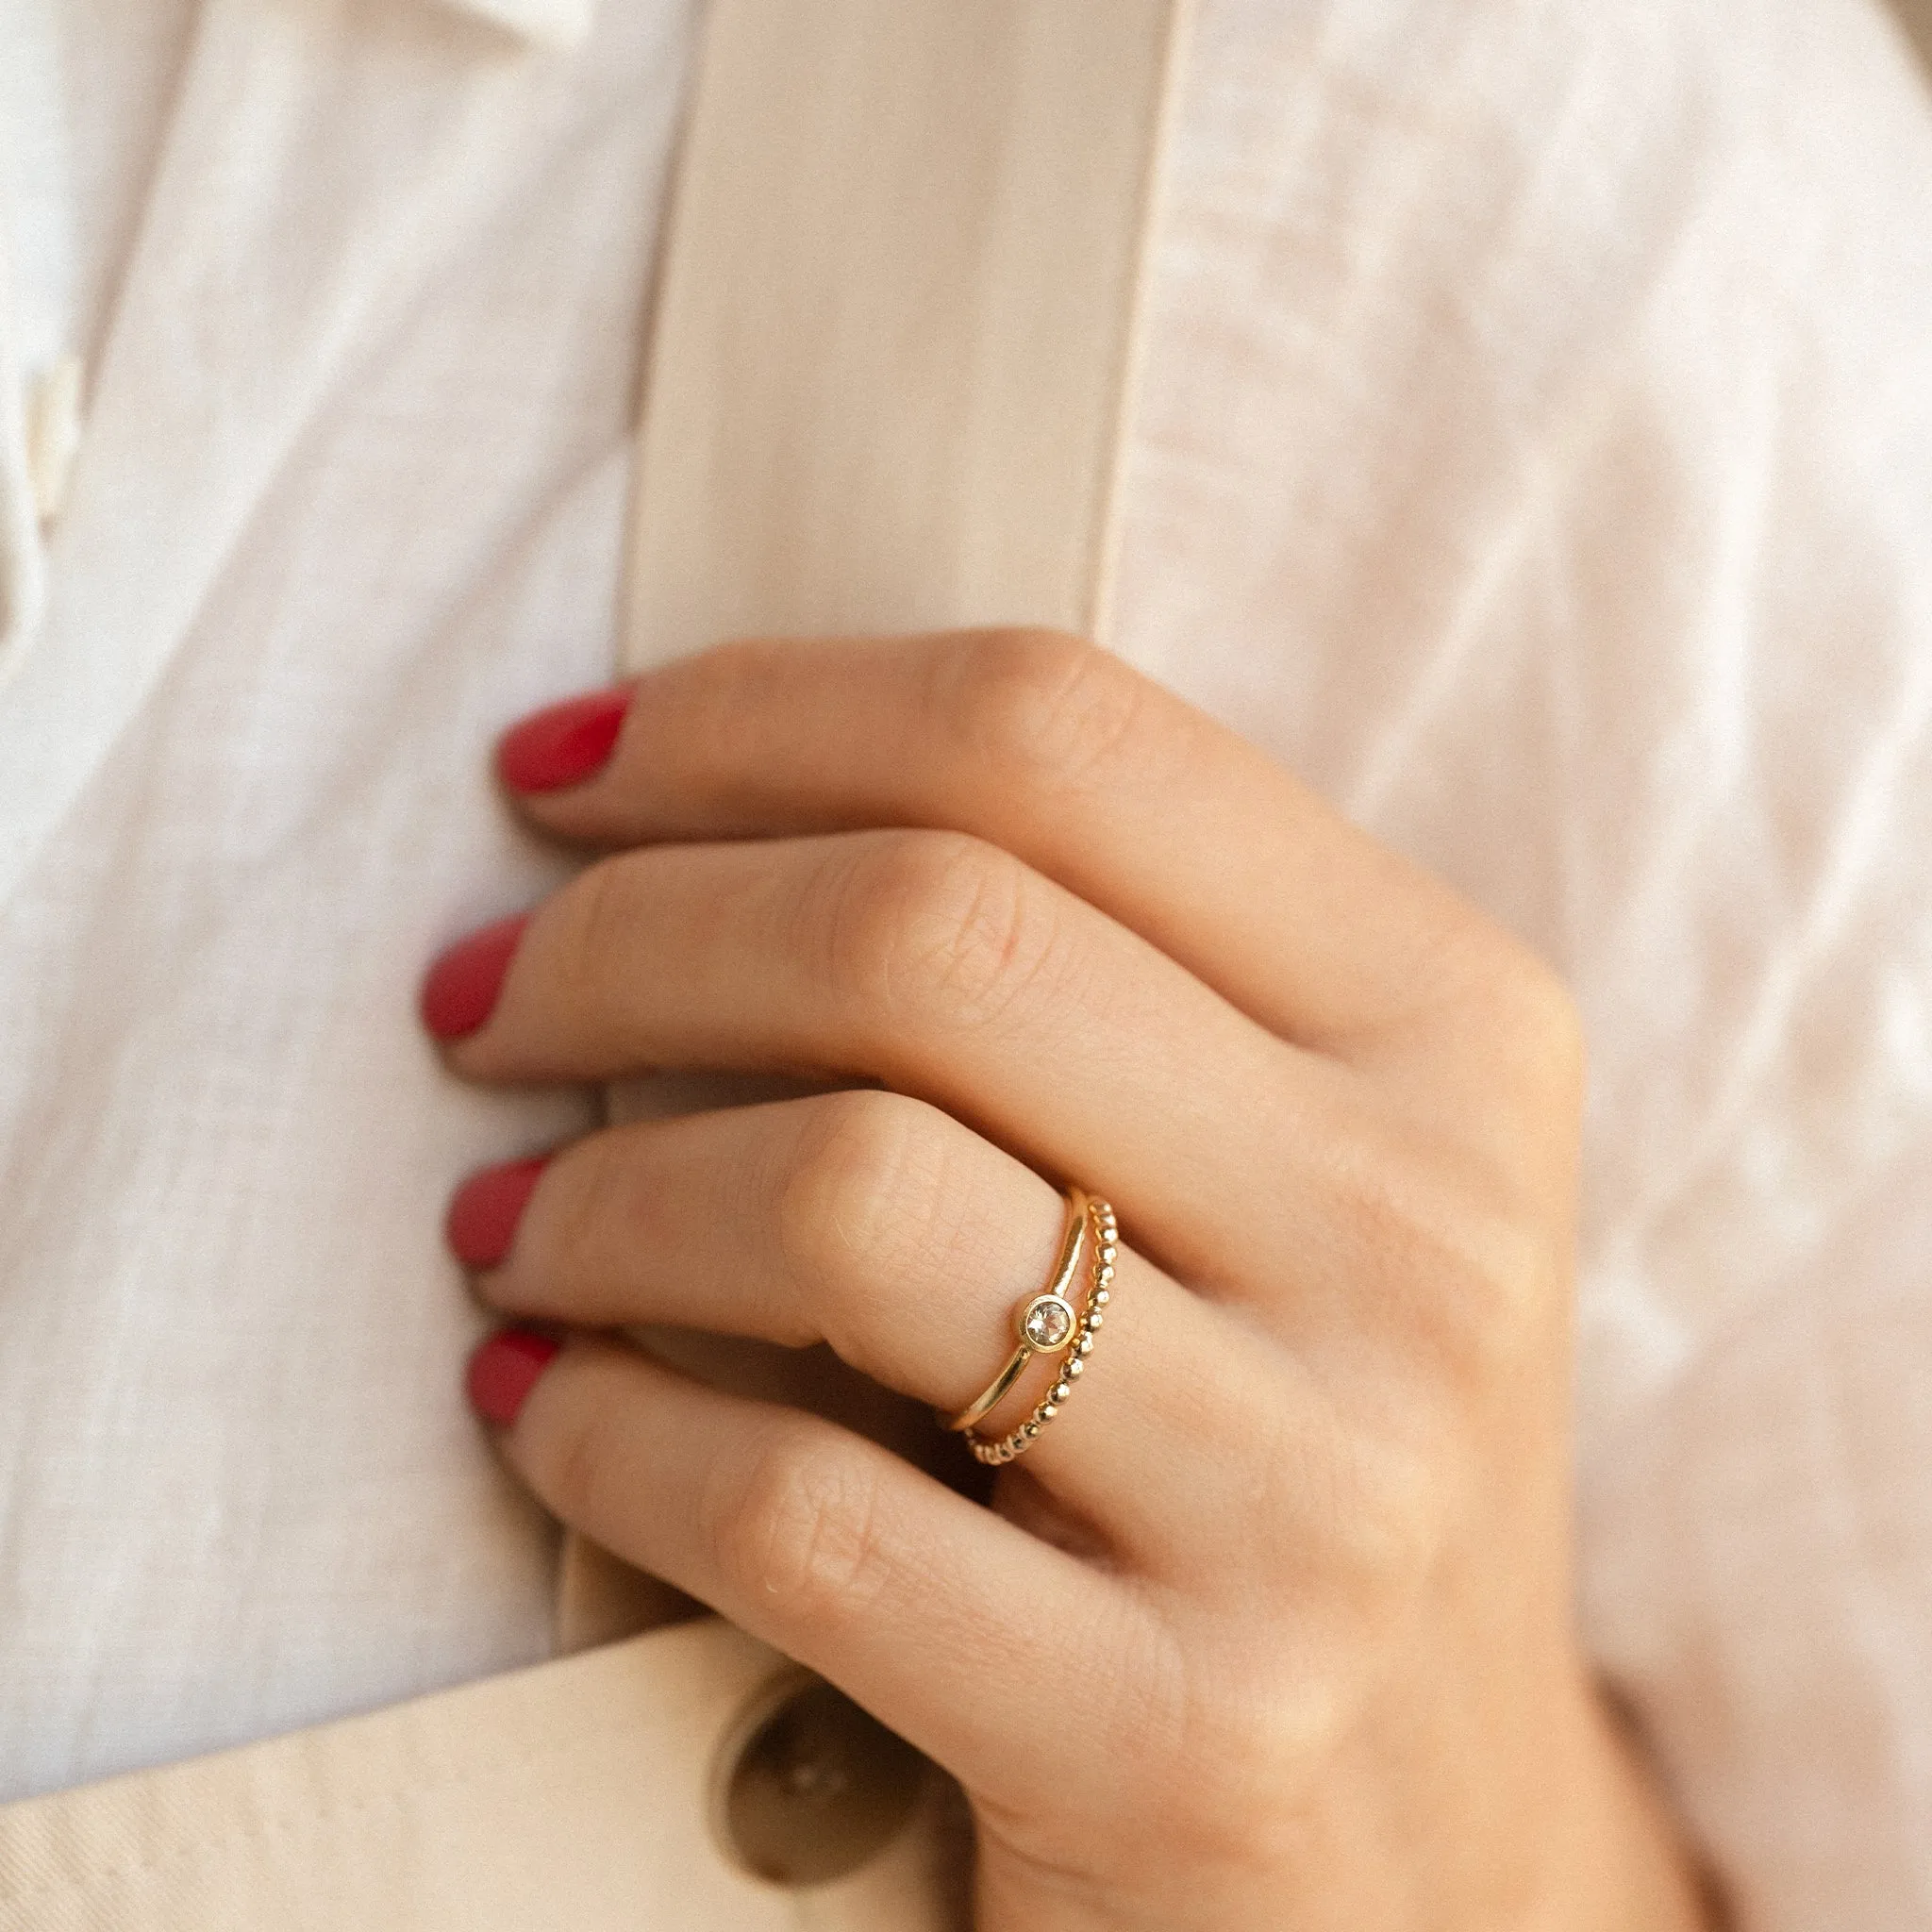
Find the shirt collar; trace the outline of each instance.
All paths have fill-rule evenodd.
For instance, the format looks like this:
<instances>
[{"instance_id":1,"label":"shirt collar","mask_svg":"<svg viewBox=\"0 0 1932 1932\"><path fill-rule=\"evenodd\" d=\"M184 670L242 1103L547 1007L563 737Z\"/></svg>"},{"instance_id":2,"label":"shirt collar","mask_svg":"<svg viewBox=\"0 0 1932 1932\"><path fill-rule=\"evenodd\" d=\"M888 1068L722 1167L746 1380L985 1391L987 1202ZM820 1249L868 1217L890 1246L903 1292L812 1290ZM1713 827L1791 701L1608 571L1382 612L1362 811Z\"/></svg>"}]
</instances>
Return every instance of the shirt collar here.
<instances>
[{"instance_id":1,"label":"shirt collar","mask_svg":"<svg viewBox=\"0 0 1932 1932\"><path fill-rule=\"evenodd\" d=\"M541 47L562 50L573 48L584 40L591 25L596 0L442 0L444 4L459 11L492 22Z\"/></svg>"}]
</instances>

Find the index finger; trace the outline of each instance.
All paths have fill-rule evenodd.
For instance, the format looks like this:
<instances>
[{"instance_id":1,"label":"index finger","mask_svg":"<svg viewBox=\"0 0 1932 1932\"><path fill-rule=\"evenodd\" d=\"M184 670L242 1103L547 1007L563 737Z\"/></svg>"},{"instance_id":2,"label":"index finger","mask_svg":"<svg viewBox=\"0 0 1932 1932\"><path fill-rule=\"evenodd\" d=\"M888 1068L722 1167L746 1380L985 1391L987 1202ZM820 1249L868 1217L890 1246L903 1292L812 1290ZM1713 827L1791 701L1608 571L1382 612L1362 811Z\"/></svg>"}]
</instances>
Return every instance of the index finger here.
<instances>
[{"instance_id":1,"label":"index finger","mask_svg":"<svg viewBox=\"0 0 1932 1932\"><path fill-rule=\"evenodd\" d=\"M527 720L503 741L498 765L527 816L554 835L599 845L804 834L888 825L959 829L1000 846L1136 931L1281 1038L1346 1058L1404 1034L1435 1033L1461 992L1485 992L1507 941L1449 889L1357 829L1253 744L1107 653L1055 631L1000 629L919 637L729 643L647 674L632 689L611 757L585 782L538 790L529 782L558 769L540 755L570 708Z\"/></svg>"}]
</instances>

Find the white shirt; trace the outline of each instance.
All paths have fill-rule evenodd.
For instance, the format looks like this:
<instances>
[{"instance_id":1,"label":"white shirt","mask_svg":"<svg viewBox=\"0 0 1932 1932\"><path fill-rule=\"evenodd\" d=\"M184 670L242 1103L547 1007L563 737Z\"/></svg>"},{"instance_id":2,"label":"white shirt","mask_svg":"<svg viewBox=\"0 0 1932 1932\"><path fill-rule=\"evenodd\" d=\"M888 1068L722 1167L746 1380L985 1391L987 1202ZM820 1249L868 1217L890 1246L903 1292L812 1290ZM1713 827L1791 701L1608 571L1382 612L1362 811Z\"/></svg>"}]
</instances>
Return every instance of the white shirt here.
<instances>
[{"instance_id":1,"label":"white shirt","mask_svg":"<svg viewBox=\"0 0 1932 1932\"><path fill-rule=\"evenodd\" d=\"M1579 1366L1582 1600L1588 1635L1756 1932L1888 1932L1932 1917L1932 108L1890 27L1857 0L1676 0L1654 8L1527 9L1507 0L1206 0L1183 109L1128 488L1118 648L1246 732L1555 957L1575 985L1593 1044ZM446 1191L471 1166L558 1138L589 1117L572 1094L480 1094L445 1077L413 1019L414 984L438 944L545 890L562 864L508 823L485 769L490 738L521 710L608 675L637 353L690 34L689 0L519 7L533 37L429 0L92 0L61 125L79 204L68 314L91 374L84 442L42 558L45 598L0 717L0 1798L257 1737L536 1658L549 1647L554 1533L500 1473L458 1399L457 1365L478 1323L438 1238Z\"/></svg>"}]
</instances>

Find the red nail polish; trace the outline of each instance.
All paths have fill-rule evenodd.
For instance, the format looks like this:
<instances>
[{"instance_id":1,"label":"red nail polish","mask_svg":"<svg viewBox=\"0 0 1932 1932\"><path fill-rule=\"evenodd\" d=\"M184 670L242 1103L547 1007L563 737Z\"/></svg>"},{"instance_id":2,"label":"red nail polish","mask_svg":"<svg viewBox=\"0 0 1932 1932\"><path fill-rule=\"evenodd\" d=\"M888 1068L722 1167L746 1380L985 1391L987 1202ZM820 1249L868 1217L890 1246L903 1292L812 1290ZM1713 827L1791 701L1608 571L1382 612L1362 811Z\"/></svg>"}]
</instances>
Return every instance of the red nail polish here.
<instances>
[{"instance_id":1,"label":"red nail polish","mask_svg":"<svg viewBox=\"0 0 1932 1932\"><path fill-rule=\"evenodd\" d=\"M443 952L432 965L423 986L420 1005L424 1023L437 1038L447 1041L474 1032L489 1019L529 915L517 915L480 929Z\"/></svg>"},{"instance_id":2,"label":"red nail polish","mask_svg":"<svg viewBox=\"0 0 1932 1932\"><path fill-rule=\"evenodd\" d=\"M473 1407L489 1422L502 1428L513 1424L531 1390L560 1349L558 1340L528 1327L508 1327L490 1336L472 1353L466 1374L466 1392Z\"/></svg>"},{"instance_id":3,"label":"red nail polish","mask_svg":"<svg viewBox=\"0 0 1932 1932\"><path fill-rule=\"evenodd\" d=\"M487 1168L465 1179L451 1200L444 1227L449 1245L460 1261L471 1268L490 1268L503 1260L509 1251L526 1204L550 1157L545 1155Z\"/></svg>"},{"instance_id":4,"label":"red nail polish","mask_svg":"<svg viewBox=\"0 0 1932 1932\"><path fill-rule=\"evenodd\" d=\"M628 688L590 693L548 708L517 724L499 742L495 758L500 778L510 790L524 793L547 792L585 781L604 766L611 755L632 696Z\"/></svg>"}]
</instances>

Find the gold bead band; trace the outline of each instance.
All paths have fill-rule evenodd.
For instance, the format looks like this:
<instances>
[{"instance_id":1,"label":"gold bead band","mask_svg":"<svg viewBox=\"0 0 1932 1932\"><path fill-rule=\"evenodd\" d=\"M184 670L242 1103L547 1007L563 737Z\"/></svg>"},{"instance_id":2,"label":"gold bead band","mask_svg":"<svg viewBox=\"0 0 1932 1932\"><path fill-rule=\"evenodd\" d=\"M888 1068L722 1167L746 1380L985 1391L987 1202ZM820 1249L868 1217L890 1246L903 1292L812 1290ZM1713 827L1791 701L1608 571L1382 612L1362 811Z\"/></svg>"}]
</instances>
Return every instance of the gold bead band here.
<instances>
[{"instance_id":1,"label":"gold bead band","mask_svg":"<svg viewBox=\"0 0 1932 1932\"><path fill-rule=\"evenodd\" d=\"M1001 1439L990 1440L977 1435L969 1424L963 1425L972 1453L981 1463L996 1465L1009 1462L1026 1451L1069 1398L1085 1369L1110 1299L1118 1250L1117 1221L1109 1203L1073 1192L1084 1205L1083 1220L1091 1224L1093 1248L1086 1304L1062 1346L1066 1353L1058 1377L1024 1423ZM1013 1368L1000 1391L1002 1394L1019 1372ZM1078 1241L1070 1244L1073 1256L1077 1260Z\"/></svg>"},{"instance_id":2,"label":"gold bead band","mask_svg":"<svg viewBox=\"0 0 1932 1932\"><path fill-rule=\"evenodd\" d=\"M1086 1235L1090 1197L1079 1188L1068 1190L1061 1244L1053 1274L1043 1291L1015 1307L1014 1317L1019 1346L983 1394L945 1423L948 1429L969 1431L1006 1396L1035 1353L1056 1353L1072 1345L1075 1339L1076 1317L1070 1296Z\"/></svg>"}]
</instances>

